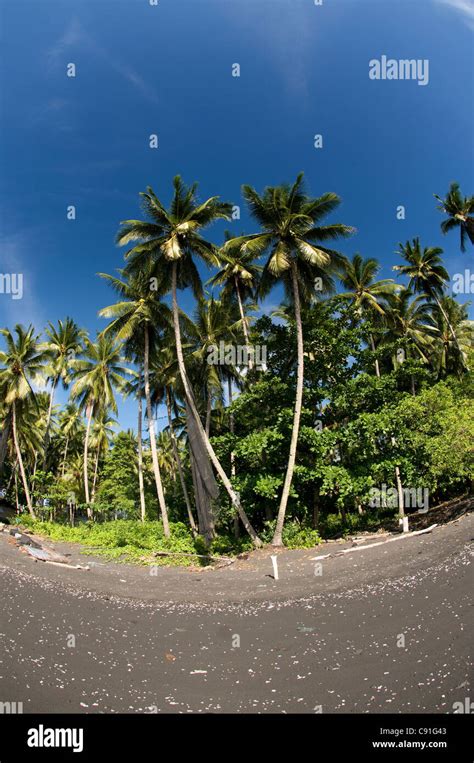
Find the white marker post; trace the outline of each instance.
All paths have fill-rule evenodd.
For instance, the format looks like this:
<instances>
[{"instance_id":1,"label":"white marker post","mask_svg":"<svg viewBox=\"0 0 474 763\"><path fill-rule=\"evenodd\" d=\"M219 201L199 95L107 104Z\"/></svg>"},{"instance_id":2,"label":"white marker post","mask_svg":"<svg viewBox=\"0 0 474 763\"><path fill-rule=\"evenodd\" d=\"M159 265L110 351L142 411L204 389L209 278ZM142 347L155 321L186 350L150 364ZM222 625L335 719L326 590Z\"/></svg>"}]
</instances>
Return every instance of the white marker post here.
<instances>
[{"instance_id":1,"label":"white marker post","mask_svg":"<svg viewBox=\"0 0 474 763\"><path fill-rule=\"evenodd\" d=\"M271 555L272 564L273 568L273 576L275 580L279 580L278 568L277 561L277 556L275 555Z\"/></svg>"}]
</instances>

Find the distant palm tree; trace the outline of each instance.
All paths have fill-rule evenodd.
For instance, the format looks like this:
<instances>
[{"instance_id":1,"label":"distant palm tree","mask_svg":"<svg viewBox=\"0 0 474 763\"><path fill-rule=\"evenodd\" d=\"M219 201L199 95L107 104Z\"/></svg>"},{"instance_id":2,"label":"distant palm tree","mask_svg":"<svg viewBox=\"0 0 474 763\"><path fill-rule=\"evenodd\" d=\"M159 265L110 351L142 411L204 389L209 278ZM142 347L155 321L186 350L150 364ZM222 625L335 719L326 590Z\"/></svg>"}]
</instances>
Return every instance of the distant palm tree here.
<instances>
[{"instance_id":1,"label":"distant palm tree","mask_svg":"<svg viewBox=\"0 0 474 763\"><path fill-rule=\"evenodd\" d=\"M466 246L466 235L474 246L474 196L468 197L463 197L458 183L452 182L448 193L444 199L435 194L435 198L440 202L438 209L446 214L449 217L441 223L441 229L444 234L453 229L459 227L460 231L460 247L462 252L465 252Z\"/></svg>"},{"instance_id":2,"label":"distant palm tree","mask_svg":"<svg viewBox=\"0 0 474 763\"><path fill-rule=\"evenodd\" d=\"M0 333L5 338L6 350L0 352L0 387L4 392L5 403L11 410L12 431L16 455L23 484L28 509L31 516L35 516L19 442L17 414L18 408L22 401L34 395L32 384L39 379L43 371L45 356L33 327L31 325L26 329L18 323L14 329L15 339L9 329L0 329Z\"/></svg>"},{"instance_id":3,"label":"distant palm tree","mask_svg":"<svg viewBox=\"0 0 474 763\"><path fill-rule=\"evenodd\" d=\"M64 439L64 449L62 457L61 476L64 477L69 446L71 441L81 433L83 426L80 409L74 403L69 402L59 414L59 428Z\"/></svg>"},{"instance_id":4,"label":"distant palm tree","mask_svg":"<svg viewBox=\"0 0 474 763\"><path fill-rule=\"evenodd\" d=\"M139 363L138 375L136 379L128 381L124 389L124 396L132 396L136 398L137 402L137 468L139 487L140 513L141 522L145 522L146 516L146 508L143 464L143 440L142 436L143 420L143 373L142 364Z\"/></svg>"},{"instance_id":5,"label":"distant palm tree","mask_svg":"<svg viewBox=\"0 0 474 763\"><path fill-rule=\"evenodd\" d=\"M49 433L51 417L56 387L61 379L63 389L67 389L70 381L70 376L76 356L81 353L82 343L86 336L86 332L78 327L71 318L67 317L64 321L59 320L57 328L50 322L45 331L47 340L44 346L49 363L46 369L47 380L51 382L51 388L49 408L45 428L44 443L43 468L45 467L49 440Z\"/></svg>"},{"instance_id":6,"label":"distant palm tree","mask_svg":"<svg viewBox=\"0 0 474 763\"><path fill-rule=\"evenodd\" d=\"M151 371L152 379L153 401L155 405L165 402L167 411L169 432L172 449L178 471L182 491L192 532L196 533L197 529L194 518L190 499L186 484L180 450L175 431L173 416L177 408L177 401L176 401L179 371L175 354L165 339L162 349L153 358Z\"/></svg>"},{"instance_id":7,"label":"distant palm tree","mask_svg":"<svg viewBox=\"0 0 474 763\"><path fill-rule=\"evenodd\" d=\"M109 337L98 335L96 343L86 339L82 358L76 361L72 376L74 381L71 391L71 397L78 400L81 408L85 411L87 419L87 426L84 441L84 460L83 464L84 478L84 487L88 518L92 519L92 511L90 507L90 498L88 472L88 454L92 417L99 414L102 409L108 408L116 414L117 408L114 390L122 391L125 381L124 374L133 375L132 371L124 364L119 345Z\"/></svg>"},{"instance_id":8,"label":"distant palm tree","mask_svg":"<svg viewBox=\"0 0 474 763\"><path fill-rule=\"evenodd\" d=\"M104 330L103 335L112 335L125 342L127 352L137 356L140 367L139 377L143 371L149 435L156 490L162 518L164 535L170 536L168 514L160 471L156 442L155 423L152 413L150 379L150 356L158 342L158 332L171 324L171 310L161 299L167 289L161 278L156 277L156 267L152 261L147 260L133 274L119 269L120 278L101 273L100 276L108 281L112 287L121 297L120 301L99 311L100 316L113 319ZM139 397L139 408L141 408L141 397Z\"/></svg>"},{"instance_id":9,"label":"distant palm tree","mask_svg":"<svg viewBox=\"0 0 474 763\"><path fill-rule=\"evenodd\" d=\"M114 428L117 424L117 421L111 417L106 409L101 409L95 419L91 429L90 444L92 449L96 450L94 473L91 496L92 503L94 500L96 489L100 456L106 453L114 434Z\"/></svg>"},{"instance_id":10,"label":"distant palm tree","mask_svg":"<svg viewBox=\"0 0 474 763\"><path fill-rule=\"evenodd\" d=\"M474 321L468 319L467 306L459 304L456 300L448 296L444 296L441 300L442 310L435 308L432 313L431 324L438 337L433 358L435 369L441 377L452 373L460 376L468 370L468 359L474 348ZM451 327L455 329L456 342L452 339Z\"/></svg>"},{"instance_id":11,"label":"distant palm tree","mask_svg":"<svg viewBox=\"0 0 474 763\"><path fill-rule=\"evenodd\" d=\"M186 371L182 344L177 289L191 286L196 297L202 294L201 280L194 259L195 255L208 264L217 264L216 248L201 236L200 231L216 220L229 218L231 210L230 204L220 202L217 197L211 197L201 204L197 200L197 183L187 187L178 175L174 179L174 194L168 211L150 187L142 194L144 210L152 221L127 220L123 222L117 237L118 244L124 245L134 241L141 242L126 253L129 271L140 270L150 258L157 262L164 282L169 278L171 283L173 319L178 365L185 395L203 445L254 544L258 547L261 543L241 505L239 498L217 457L200 419Z\"/></svg>"},{"instance_id":12,"label":"distant palm tree","mask_svg":"<svg viewBox=\"0 0 474 763\"><path fill-rule=\"evenodd\" d=\"M318 198L311 198L305 193L302 172L292 186L285 185L266 188L261 196L251 186L243 185L243 194L252 215L261 226L262 231L253 235L239 237L233 240L232 247L240 246L242 253L256 257L269 253L260 284L260 294L265 294L276 282L282 282L286 292L294 307L296 326L298 356L296 394L292 434L287 468L272 545L283 546L282 534L286 511L294 470L302 406L304 370L304 355L301 304L315 298L316 279L321 279L321 283L328 287L329 273L341 259L340 254L324 246L325 242L349 236L354 229L342 224L319 225L322 219L337 208L341 200L335 193L327 193Z\"/></svg>"},{"instance_id":13,"label":"distant palm tree","mask_svg":"<svg viewBox=\"0 0 474 763\"><path fill-rule=\"evenodd\" d=\"M424 296L413 297L412 292L408 289L402 288L398 293L387 298L385 309L385 329L381 344L388 345L396 345L398 349L406 350L408 357L413 356L428 364L433 353L439 337L437 329L433 325L432 315L434 306L426 301ZM414 376L411 377L412 393L416 393ZM397 362L394 358L393 364L396 368Z\"/></svg>"},{"instance_id":14,"label":"distant palm tree","mask_svg":"<svg viewBox=\"0 0 474 763\"><path fill-rule=\"evenodd\" d=\"M234 365L209 362L211 358L210 352L215 348L219 349L221 342L224 347L235 345L242 328L243 321L235 314L234 305L229 301L212 297L208 299L199 298L192 321L189 325L190 341L195 348L190 357L198 361L198 375L201 379L206 405L205 431L208 437L210 435L211 417L213 399L222 402L224 381L229 378L234 378L238 376Z\"/></svg>"},{"instance_id":15,"label":"distant palm tree","mask_svg":"<svg viewBox=\"0 0 474 763\"><path fill-rule=\"evenodd\" d=\"M449 275L442 262L443 249L437 247L421 248L419 237L415 238L411 244L408 240L405 245L399 243L400 249L397 253L403 257L408 264L393 266L393 270L397 271L409 277L408 289L412 287L415 292L424 294L426 298L434 301L444 316L454 341L457 341L455 332L440 301L443 295L445 286L449 279Z\"/></svg>"},{"instance_id":16,"label":"distant palm tree","mask_svg":"<svg viewBox=\"0 0 474 763\"><path fill-rule=\"evenodd\" d=\"M254 263L255 255L251 252L243 252L240 244L233 246L233 239L229 237L224 245L218 252L219 262L221 269L209 280L210 284L222 287L220 294L220 299L227 299L236 298L240 314L247 352L249 371L253 366L253 361L250 349L249 326L249 320L243 307L246 301L255 299L259 276L262 268Z\"/></svg>"},{"instance_id":17,"label":"distant palm tree","mask_svg":"<svg viewBox=\"0 0 474 763\"><path fill-rule=\"evenodd\" d=\"M365 259L359 254L355 254L351 260L343 258L339 275L342 285L349 291L345 292L340 296L350 299L360 317L376 314L383 317L385 313L383 305L383 300L395 294L399 288L392 279L374 280L380 269L380 263L374 258ZM372 352L376 351L374 336L371 331L369 336ZM375 359L376 376L380 377L379 361Z\"/></svg>"}]
</instances>

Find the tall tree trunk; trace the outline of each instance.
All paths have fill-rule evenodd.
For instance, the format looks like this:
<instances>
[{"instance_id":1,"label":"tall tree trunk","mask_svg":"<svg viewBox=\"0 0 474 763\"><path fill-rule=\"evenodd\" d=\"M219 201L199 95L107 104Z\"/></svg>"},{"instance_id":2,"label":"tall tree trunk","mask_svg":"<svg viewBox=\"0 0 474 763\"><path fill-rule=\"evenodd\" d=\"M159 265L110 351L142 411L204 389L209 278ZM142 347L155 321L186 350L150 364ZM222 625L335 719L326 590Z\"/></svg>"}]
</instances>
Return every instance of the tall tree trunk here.
<instances>
[{"instance_id":1,"label":"tall tree trunk","mask_svg":"<svg viewBox=\"0 0 474 763\"><path fill-rule=\"evenodd\" d=\"M459 350L460 350L458 341L457 336L451 324L446 312L442 306L440 301L437 296L433 291L431 295L434 299L436 303L446 322L450 332Z\"/></svg>"},{"instance_id":2,"label":"tall tree trunk","mask_svg":"<svg viewBox=\"0 0 474 763\"><path fill-rule=\"evenodd\" d=\"M239 521L238 513L234 513L234 537L238 538L240 534ZM231 479L235 477L236 473L235 460L235 454L232 449L230 456L231 470ZM232 386L232 379L229 377L227 381L228 383L228 392L229 406L231 406L233 401ZM230 412L229 421L229 426L231 435L234 435L235 430L235 426L234 415Z\"/></svg>"},{"instance_id":3,"label":"tall tree trunk","mask_svg":"<svg viewBox=\"0 0 474 763\"><path fill-rule=\"evenodd\" d=\"M93 483L92 489L91 502L94 503L96 490L97 479L98 473L98 469L100 453L100 448L98 448L97 451L95 462L94 474Z\"/></svg>"},{"instance_id":4,"label":"tall tree trunk","mask_svg":"<svg viewBox=\"0 0 474 763\"><path fill-rule=\"evenodd\" d=\"M206 435L209 439L210 435L211 418L212 410L212 397L208 389L207 391L206 414L205 425L205 429Z\"/></svg>"},{"instance_id":5,"label":"tall tree trunk","mask_svg":"<svg viewBox=\"0 0 474 763\"><path fill-rule=\"evenodd\" d=\"M375 359L375 369L377 378L381 378L380 367L378 359ZM376 350L374 338L372 334L370 334L370 341L372 352L376 353Z\"/></svg>"},{"instance_id":6,"label":"tall tree trunk","mask_svg":"<svg viewBox=\"0 0 474 763\"><path fill-rule=\"evenodd\" d=\"M58 381L58 377L55 377L53 381L50 398L47 417L46 422L44 438L43 443L43 472L46 468L47 454L49 443L49 433L52 414L53 404L55 393L56 388Z\"/></svg>"},{"instance_id":7,"label":"tall tree trunk","mask_svg":"<svg viewBox=\"0 0 474 763\"><path fill-rule=\"evenodd\" d=\"M185 481L181 458L178 447L174 430L172 419L172 411L170 393L168 387L165 388L167 410L172 447L173 453L178 471L181 486L187 510L188 517L193 534L197 533L197 529L192 511L192 509Z\"/></svg>"},{"instance_id":8,"label":"tall tree trunk","mask_svg":"<svg viewBox=\"0 0 474 763\"><path fill-rule=\"evenodd\" d=\"M18 459L17 459L14 476L15 484L15 497L16 511L18 515L20 510L19 504L18 485Z\"/></svg>"},{"instance_id":9,"label":"tall tree trunk","mask_svg":"<svg viewBox=\"0 0 474 763\"><path fill-rule=\"evenodd\" d=\"M398 502L398 509L400 518L403 518L405 516L404 509L404 498L403 487L401 479L401 475L399 465L395 465L395 478L397 490ZM381 377L379 364L377 359L375 362L376 372L377 377L380 378ZM375 351L375 345L374 340L372 335L370 335L371 346L373 351ZM391 442L393 447L396 447L396 438L392 435Z\"/></svg>"},{"instance_id":10,"label":"tall tree trunk","mask_svg":"<svg viewBox=\"0 0 474 763\"><path fill-rule=\"evenodd\" d=\"M277 546L283 546L282 534L286 511L294 470L299 431L303 397L304 363L303 331L302 327L300 299L296 264L293 260L291 267L292 283L297 334L297 377L296 394L292 434L290 444L290 449L287 470L280 503L274 536L272 540L272 545Z\"/></svg>"},{"instance_id":11,"label":"tall tree trunk","mask_svg":"<svg viewBox=\"0 0 474 763\"><path fill-rule=\"evenodd\" d=\"M139 371L138 390L138 424L137 428L138 450L138 475L139 483L140 509L141 521L144 522L146 517L146 508L144 488L143 467L143 457L142 434L142 381L141 383L142 375L141 367Z\"/></svg>"},{"instance_id":12,"label":"tall tree trunk","mask_svg":"<svg viewBox=\"0 0 474 763\"><path fill-rule=\"evenodd\" d=\"M4 419L2 431L0 437L0 479L3 474L4 466L7 454L8 447L8 443L10 435L12 419L12 411L10 407ZM2 483L0 482L0 488Z\"/></svg>"},{"instance_id":13,"label":"tall tree trunk","mask_svg":"<svg viewBox=\"0 0 474 763\"><path fill-rule=\"evenodd\" d=\"M12 470L5 489L5 495L10 490L12 482L14 478L14 474L16 473L18 467L18 463L16 459L14 467Z\"/></svg>"},{"instance_id":14,"label":"tall tree trunk","mask_svg":"<svg viewBox=\"0 0 474 763\"><path fill-rule=\"evenodd\" d=\"M404 495L402 483L400 474L400 470L399 465L395 465L395 474L397 490L399 516L402 520L405 515L404 506ZM396 447L396 438L392 435L391 442L393 447Z\"/></svg>"},{"instance_id":15,"label":"tall tree trunk","mask_svg":"<svg viewBox=\"0 0 474 763\"><path fill-rule=\"evenodd\" d=\"M87 412L87 425L84 443L84 461L83 465L84 483L85 496L87 507L87 513L88 519L92 519L92 512L90 506L89 482L88 477L88 454L90 433L94 404L89 404Z\"/></svg>"},{"instance_id":16,"label":"tall tree trunk","mask_svg":"<svg viewBox=\"0 0 474 763\"><path fill-rule=\"evenodd\" d=\"M69 435L67 435L66 438L65 446L63 455L62 468L62 477L64 477L65 471L66 461L68 449L69 441Z\"/></svg>"},{"instance_id":17,"label":"tall tree trunk","mask_svg":"<svg viewBox=\"0 0 474 763\"><path fill-rule=\"evenodd\" d=\"M413 396L416 396L416 389L415 380L413 375L411 375L411 391Z\"/></svg>"},{"instance_id":18,"label":"tall tree trunk","mask_svg":"<svg viewBox=\"0 0 474 763\"><path fill-rule=\"evenodd\" d=\"M218 459L208 437L207 437L196 407L186 372L182 347L177 298L177 264L175 260L173 264L172 275L172 296L173 318L178 364L181 378L187 400L200 435L209 457L227 492L232 502L239 514L240 518L252 541L257 548L261 547L262 543L258 537L247 516L241 505L240 500Z\"/></svg>"},{"instance_id":19,"label":"tall tree trunk","mask_svg":"<svg viewBox=\"0 0 474 763\"><path fill-rule=\"evenodd\" d=\"M253 366L253 361L249 337L249 329L247 319L244 312L243 305L241 297L239 284L238 281L237 276L234 276L237 297L242 323L245 341L247 350L248 366L249 370L252 370Z\"/></svg>"},{"instance_id":20,"label":"tall tree trunk","mask_svg":"<svg viewBox=\"0 0 474 763\"><path fill-rule=\"evenodd\" d=\"M144 333L145 331L144 373L146 405L147 409L148 425L154 475L157 495L161 513L163 525L163 530L165 537L169 537L170 533L167 509L165 499L161 477L157 453L154 422L152 412L149 376L149 332L148 327L145 323Z\"/></svg>"},{"instance_id":21,"label":"tall tree trunk","mask_svg":"<svg viewBox=\"0 0 474 763\"><path fill-rule=\"evenodd\" d=\"M31 499L22 457L18 439L16 416L16 404L13 400L12 407L12 423L14 443L19 467L22 479L26 499L29 512L32 518L36 518Z\"/></svg>"}]
</instances>

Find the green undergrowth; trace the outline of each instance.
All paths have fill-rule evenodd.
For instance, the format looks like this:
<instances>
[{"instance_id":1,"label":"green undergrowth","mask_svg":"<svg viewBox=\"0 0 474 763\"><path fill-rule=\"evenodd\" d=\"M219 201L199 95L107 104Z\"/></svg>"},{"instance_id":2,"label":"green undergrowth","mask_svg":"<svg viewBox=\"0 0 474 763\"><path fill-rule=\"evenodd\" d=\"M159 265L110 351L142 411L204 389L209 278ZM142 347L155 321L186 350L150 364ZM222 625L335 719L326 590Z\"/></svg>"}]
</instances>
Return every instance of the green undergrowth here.
<instances>
[{"instance_id":1,"label":"green undergrowth","mask_svg":"<svg viewBox=\"0 0 474 763\"><path fill-rule=\"evenodd\" d=\"M171 537L165 538L162 523L157 521L119 520L101 523L82 522L74 527L56 522L34 520L27 516L22 516L18 523L36 534L58 541L79 543L83 546L81 553L85 555L99 555L118 562L127 562L165 566L205 566L214 562L198 556L232 556L252 550L253 546L248 536L244 535L237 539L233 535L221 533L207 549L201 536L194 538L186 525L182 523L170 523ZM290 549L312 548L318 545L322 538L343 537L349 533L376 529L380 524L380 517L376 523L375 517L350 515L344 523L339 515L329 515L321 521L320 534L312 528L293 521L286 522L283 533L284 546ZM260 535L263 542L269 545L273 535L275 522L268 522ZM154 556L159 551L173 552L173 556Z\"/></svg>"},{"instance_id":2,"label":"green undergrowth","mask_svg":"<svg viewBox=\"0 0 474 763\"><path fill-rule=\"evenodd\" d=\"M74 527L63 524L33 520L29 517L22 517L20 524L35 533L57 541L81 543L85 548L80 552L86 555L100 555L117 561L172 566L206 565L211 562L207 559L200 558L196 555L232 556L252 548L251 542L245 538L237 539L227 536L218 536L207 550L201 537L194 538L184 523L170 523L171 537L165 538L161 522L142 522L135 520L119 520L103 523L82 523ZM179 555L155 557L153 552L166 551ZM197 556L187 556L183 554L194 554Z\"/></svg>"}]
</instances>

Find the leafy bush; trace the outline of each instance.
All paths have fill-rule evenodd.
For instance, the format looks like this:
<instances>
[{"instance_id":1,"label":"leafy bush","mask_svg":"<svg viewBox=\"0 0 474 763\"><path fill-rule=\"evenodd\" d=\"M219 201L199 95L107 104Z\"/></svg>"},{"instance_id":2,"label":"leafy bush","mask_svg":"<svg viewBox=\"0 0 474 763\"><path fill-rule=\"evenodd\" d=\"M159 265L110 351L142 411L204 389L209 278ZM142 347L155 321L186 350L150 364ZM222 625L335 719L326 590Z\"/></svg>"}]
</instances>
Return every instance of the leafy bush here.
<instances>
[{"instance_id":1,"label":"leafy bush","mask_svg":"<svg viewBox=\"0 0 474 763\"><path fill-rule=\"evenodd\" d=\"M283 542L286 547L291 549L304 548L311 548L317 545L321 542L321 538L319 534L314 528L303 525L296 521L287 521L284 526L283 531ZM262 535L262 539L266 542L271 542L275 530L276 520L265 523L265 529Z\"/></svg>"}]
</instances>

